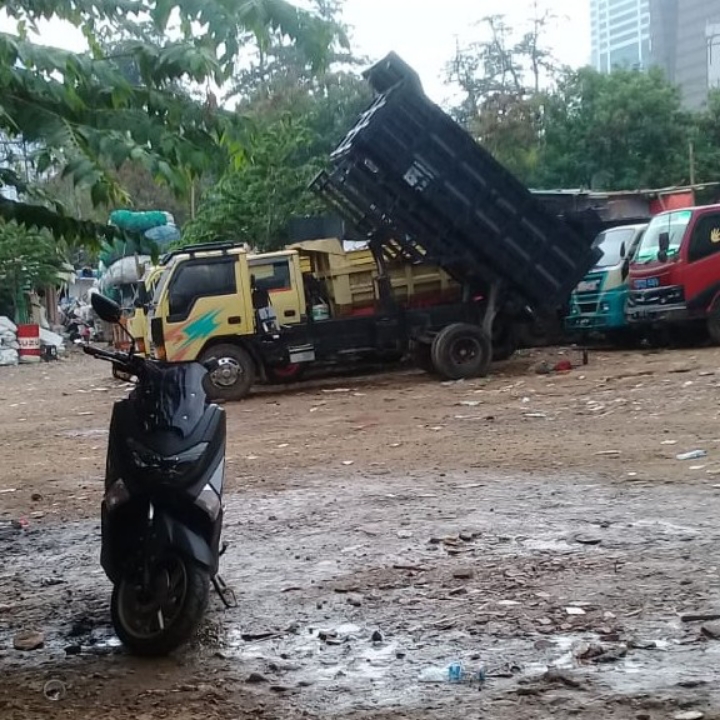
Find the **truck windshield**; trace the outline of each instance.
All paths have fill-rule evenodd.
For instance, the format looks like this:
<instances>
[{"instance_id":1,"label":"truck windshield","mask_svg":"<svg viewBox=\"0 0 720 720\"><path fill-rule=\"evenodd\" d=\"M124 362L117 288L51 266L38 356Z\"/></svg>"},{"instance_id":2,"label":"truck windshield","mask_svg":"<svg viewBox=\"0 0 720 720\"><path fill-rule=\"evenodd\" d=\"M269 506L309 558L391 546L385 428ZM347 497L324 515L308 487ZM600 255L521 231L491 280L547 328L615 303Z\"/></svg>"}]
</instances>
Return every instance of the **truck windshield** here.
<instances>
[{"instance_id":1,"label":"truck windshield","mask_svg":"<svg viewBox=\"0 0 720 720\"><path fill-rule=\"evenodd\" d=\"M668 255L671 256L678 253L684 233L692 217L692 213L689 209L667 213L656 217L651 221L646 230L635 257L635 262L648 263L658 259L660 235L666 231L669 235L669 244Z\"/></svg>"},{"instance_id":2,"label":"truck windshield","mask_svg":"<svg viewBox=\"0 0 720 720\"><path fill-rule=\"evenodd\" d=\"M171 270L175 263L175 258L173 258L165 267L164 271L160 275L155 281L156 283L155 289L153 295L152 303L153 307L157 307L158 304L171 274Z\"/></svg>"},{"instance_id":3,"label":"truck windshield","mask_svg":"<svg viewBox=\"0 0 720 720\"><path fill-rule=\"evenodd\" d=\"M636 229L627 227L619 227L603 231L598 237L596 241L597 246L602 250L603 256L598 262L596 266L598 268L612 267L620 264L624 258L621 254L621 249L624 242L625 248L625 252L629 253L631 245L636 233Z\"/></svg>"}]
</instances>

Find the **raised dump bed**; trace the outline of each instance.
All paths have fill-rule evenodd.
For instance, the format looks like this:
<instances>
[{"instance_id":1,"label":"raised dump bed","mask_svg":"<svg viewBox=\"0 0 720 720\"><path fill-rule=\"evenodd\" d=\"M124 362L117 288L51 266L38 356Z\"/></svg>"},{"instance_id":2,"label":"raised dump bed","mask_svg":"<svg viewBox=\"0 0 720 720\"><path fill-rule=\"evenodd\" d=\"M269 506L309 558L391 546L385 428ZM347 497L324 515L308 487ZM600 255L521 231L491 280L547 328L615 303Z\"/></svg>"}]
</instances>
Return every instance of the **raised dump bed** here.
<instances>
[{"instance_id":1,"label":"raised dump bed","mask_svg":"<svg viewBox=\"0 0 720 720\"><path fill-rule=\"evenodd\" d=\"M385 254L439 265L461 282L488 284L498 280L536 307L560 305L601 255L586 237L545 209L538 199L451 118L425 96L415 72L393 53L365 73L378 95L331 156L332 169L316 179L314 186L356 229L382 244Z\"/></svg>"}]
</instances>

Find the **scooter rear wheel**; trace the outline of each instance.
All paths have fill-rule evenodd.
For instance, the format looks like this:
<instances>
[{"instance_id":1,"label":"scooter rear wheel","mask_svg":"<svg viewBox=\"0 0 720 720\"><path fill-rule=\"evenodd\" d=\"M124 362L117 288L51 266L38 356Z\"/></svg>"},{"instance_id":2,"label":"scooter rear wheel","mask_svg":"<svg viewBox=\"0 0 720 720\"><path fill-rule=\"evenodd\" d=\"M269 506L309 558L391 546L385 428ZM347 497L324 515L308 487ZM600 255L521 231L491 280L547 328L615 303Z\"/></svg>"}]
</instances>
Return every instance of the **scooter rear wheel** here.
<instances>
[{"instance_id":1,"label":"scooter rear wheel","mask_svg":"<svg viewBox=\"0 0 720 720\"><path fill-rule=\"evenodd\" d=\"M143 587L140 570L127 571L113 588L111 604L111 613L114 629L121 642L134 654L147 657L167 655L191 638L207 606L209 593L209 572L177 553L170 553L153 565L149 587Z\"/></svg>"}]
</instances>

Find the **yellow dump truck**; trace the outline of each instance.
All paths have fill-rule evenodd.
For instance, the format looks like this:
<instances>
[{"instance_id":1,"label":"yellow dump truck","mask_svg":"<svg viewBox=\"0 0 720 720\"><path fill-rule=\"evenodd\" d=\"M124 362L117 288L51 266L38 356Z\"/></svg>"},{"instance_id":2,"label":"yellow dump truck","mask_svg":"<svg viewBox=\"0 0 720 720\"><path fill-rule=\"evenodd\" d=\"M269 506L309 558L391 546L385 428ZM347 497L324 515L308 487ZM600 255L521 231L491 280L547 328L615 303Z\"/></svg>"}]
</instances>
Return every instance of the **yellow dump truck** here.
<instances>
[{"instance_id":1,"label":"yellow dump truck","mask_svg":"<svg viewBox=\"0 0 720 720\"><path fill-rule=\"evenodd\" d=\"M183 248L167 256L147 314L150 353L157 359L173 362L215 359L217 368L210 376L209 393L216 399L241 399L259 379L275 381L297 376L306 366L360 359L398 358L410 351L419 366L433 370L448 379L485 374L492 358L490 339L478 324L481 307L472 298L461 301L459 289L445 275L422 266L393 265L382 276L365 261L372 254L361 251L344 252L339 241L301 244L279 252L253 255L233 243L214 243Z\"/></svg>"},{"instance_id":2,"label":"yellow dump truck","mask_svg":"<svg viewBox=\"0 0 720 720\"><path fill-rule=\"evenodd\" d=\"M315 295L316 318L326 305L328 317L342 317L368 315L375 313L378 297L377 279L378 273L371 251L367 249L345 251L339 239L323 239L297 243L280 252L247 255L249 266L258 283L270 292L273 307L281 324L290 325L303 321L305 308L299 308L297 295L294 291L290 258L298 255L300 275L305 286L319 288L320 292ZM459 300L460 288L445 272L431 265L395 263L389 266L390 281L396 298L402 306L415 308ZM127 315L125 324L130 334L136 338L138 351L144 353L149 345L149 327L146 316L146 308L152 299L166 265L161 264L148 267L143 277L137 305ZM289 380L298 376L298 367L294 366L285 371L279 370L271 375L273 380ZM119 348L127 346L127 336L116 330L113 343Z\"/></svg>"}]
</instances>

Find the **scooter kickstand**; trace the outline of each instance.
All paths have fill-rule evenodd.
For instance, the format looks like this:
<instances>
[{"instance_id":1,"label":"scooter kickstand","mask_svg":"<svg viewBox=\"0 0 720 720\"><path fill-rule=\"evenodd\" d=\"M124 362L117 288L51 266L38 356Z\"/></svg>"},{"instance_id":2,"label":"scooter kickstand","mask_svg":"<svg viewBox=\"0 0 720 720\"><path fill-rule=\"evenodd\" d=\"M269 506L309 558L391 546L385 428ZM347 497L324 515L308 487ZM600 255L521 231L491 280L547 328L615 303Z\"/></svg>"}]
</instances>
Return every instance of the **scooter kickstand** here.
<instances>
[{"instance_id":1,"label":"scooter kickstand","mask_svg":"<svg viewBox=\"0 0 720 720\"><path fill-rule=\"evenodd\" d=\"M233 589L227 586L222 578L219 574L212 577L212 583L215 590L219 596L223 604L227 609L236 608L238 605L237 599Z\"/></svg>"}]
</instances>

